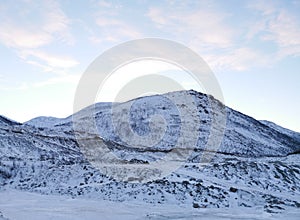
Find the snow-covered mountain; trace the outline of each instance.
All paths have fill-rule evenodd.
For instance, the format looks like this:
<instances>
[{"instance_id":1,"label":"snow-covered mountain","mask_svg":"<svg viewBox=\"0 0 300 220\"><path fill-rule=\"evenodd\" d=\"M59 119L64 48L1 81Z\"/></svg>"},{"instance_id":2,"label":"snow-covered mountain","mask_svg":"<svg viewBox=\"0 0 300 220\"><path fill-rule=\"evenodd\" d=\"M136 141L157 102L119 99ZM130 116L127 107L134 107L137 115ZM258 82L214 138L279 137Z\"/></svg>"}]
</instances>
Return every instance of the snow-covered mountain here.
<instances>
[{"instance_id":1,"label":"snow-covered mountain","mask_svg":"<svg viewBox=\"0 0 300 220\"><path fill-rule=\"evenodd\" d=\"M182 91L140 98L124 103L100 103L82 110L74 115L63 119L44 117L35 118L23 124L15 122L0 115L0 189L18 189L46 194L68 195L74 197L81 196L116 201L136 201L140 203L163 204L171 203L196 208L216 208L259 207L268 212L280 212L290 208L300 209L300 154L300 134L280 127L272 123L257 120L225 106L213 97L193 91ZM189 147L191 152L177 169L168 175L145 182L131 181L116 181L113 176L107 176L89 161L81 146L81 141L92 144L95 138L98 144L107 146L117 157L128 163L146 165L166 157L175 148ZM150 118L158 114L164 119L165 124L156 129ZM221 135L220 146L214 146L210 139L212 133ZM140 141L135 135L144 138L150 135L150 139L160 138L158 142ZM128 124L123 123L121 115L126 115L130 127L135 134L128 131ZM191 110L183 105L190 99L195 107ZM96 130L89 126L91 110ZM213 159L208 163L202 160L204 156ZM190 130L197 121L197 129ZM187 109L183 116L180 108ZM124 133L129 139L120 138ZM196 133L196 144L192 144ZM174 159L179 160L184 158L179 156ZM183 133L188 134L181 140ZM163 126L164 135L160 135Z\"/></svg>"},{"instance_id":2,"label":"snow-covered mountain","mask_svg":"<svg viewBox=\"0 0 300 220\"><path fill-rule=\"evenodd\" d=\"M257 121L257 120L225 106L217 100L212 97L190 90L192 91L185 91L169 93L162 96L152 96L141 98L117 105L113 110L124 114L128 114L130 118L133 130L140 135L145 135L149 130L149 119L152 115L157 114L162 115L167 121L168 126L162 141L155 145L147 146L142 146L145 148L150 147L156 149L168 150L174 148L174 138L178 138L180 130L181 118L182 116L172 101L173 99L178 101L177 105L181 105L187 97L192 97L194 101L198 111L196 116L200 118L197 137L198 139L196 149L204 150L210 133L213 119L221 119L226 116L225 123L216 121L214 127L224 126L224 137L218 152L244 156L254 156L258 157L265 156L285 156L299 151L300 147L300 134L280 127L273 123L264 121ZM90 106L77 114L78 124L85 124L85 120L90 116L87 113L91 111L96 122L97 130L98 134L105 140L112 141L121 145L127 145L119 137L121 126L114 128L114 126L122 124L118 122L114 125L112 117L112 103L97 103L92 111ZM23 125L30 125L39 128L50 128L56 131L73 132L72 116L64 119L59 119L51 117L38 117L27 122ZM90 129L86 127L83 127L84 132ZM187 120L194 120L194 118L188 117ZM130 113L126 112L128 109L130 105ZM212 118L218 113L218 117Z\"/></svg>"}]
</instances>

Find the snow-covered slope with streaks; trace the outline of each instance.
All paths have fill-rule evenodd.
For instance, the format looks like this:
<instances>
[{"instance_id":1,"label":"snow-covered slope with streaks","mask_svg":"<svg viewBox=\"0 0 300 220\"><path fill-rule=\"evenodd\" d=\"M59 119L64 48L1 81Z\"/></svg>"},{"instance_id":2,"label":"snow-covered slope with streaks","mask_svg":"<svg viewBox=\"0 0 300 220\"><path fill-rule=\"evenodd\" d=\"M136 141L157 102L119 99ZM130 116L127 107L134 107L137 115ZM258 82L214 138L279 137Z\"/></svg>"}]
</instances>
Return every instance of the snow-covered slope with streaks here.
<instances>
[{"instance_id":1,"label":"snow-covered slope with streaks","mask_svg":"<svg viewBox=\"0 0 300 220\"><path fill-rule=\"evenodd\" d=\"M270 213L281 212L290 208L300 209L300 174L299 153L300 145L299 134L295 132L284 132L278 127L261 122L225 106L210 96L193 91L181 91L167 94L180 104L181 100L192 97L200 119L197 144L193 148L193 152L180 168L167 176L146 183L130 182L119 182L110 177L103 174L89 163L82 153L74 132L79 132L81 138L89 138L99 135L100 140L119 157L127 161L149 163L165 156L175 145L180 129L181 118L176 106L164 97L159 95L140 98L126 103L119 103L116 113L122 112L128 104L133 107L129 113L132 129L141 136L156 130L149 130L149 117L156 114L162 115L168 124L165 134L159 143L141 148L133 148L122 140L112 125L111 110L112 103L100 103L76 113L83 126L87 119L89 110L93 109L98 130L98 134L91 133L84 125L82 129L74 131L72 116L62 119L40 117L23 124L18 123L1 116L0 121L0 188L4 190L17 189L48 194L66 195L72 197L82 196L89 198L117 201L131 201L143 204L177 204L184 207L205 208L219 208L258 207ZM202 154L211 131L211 125L215 117L222 114L226 116L225 132L220 147L216 148L216 152L208 152L213 158L209 164L200 163ZM218 129L222 124L217 120L213 129ZM195 120L189 116L186 120ZM217 108L212 109L211 104Z\"/></svg>"},{"instance_id":2,"label":"snow-covered slope with streaks","mask_svg":"<svg viewBox=\"0 0 300 220\"><path fill-rule=\"evenodd\" d=\"M199 112L200 122L198 134L199 138L196 148L200 150L204 148L210 132L212 121L212 115L219 114L222 110L225 117L227 118L226 123L225 135L219 151L224 153L248 156L284 156L291 153L297 152L300 148L300 142L298 133L290 131L290 133L284 132L279 126L263 123L230 108L224 106L217 100L212 97L193 91L183 91L171 93L168 95L178 100L185 100L185 96L192 96ZM149 119L151 115L157 114L161 115L167 120L168 128L162 141L156 145L151 147L155 149L171 149L174 145L175 139L179 135L181 116L176 107L170 100L162 96L156 95L133 100L128 103L121 103L118 107L120 112L125 112L128 105L131 106L130 117L132 129L140 135L146 135L149 131ZM127 145L119 138L112 122L111 111L112 103L99 103L95 105L94 115L99 134L103 139L112 141L122 145ZM44 117L38 117L24 124L39 127L50 127L56 130L72 131L72 116L65 119L59 119ZM87 116L86 112L91 108L88 108L80 112L83 125ZM212 109L211 104L214 103L216 109ZM123 128L118 127L119 130Z\"/></svg>"},{"instance_id":3,"label":"snow-covered slope with streaks","mask_svg":"<svg viewBox=\"0 0 300 220\"><path fill-rule=\"evenodd\" d=\"M279 132L280 133L281 133L294 138L295 139L300 140L300 133L296 132L286 128L282 127L278 125L273 122L268 121L264 120L261 120L260 122L273 129Z\"/></svg>"}]
</instances>

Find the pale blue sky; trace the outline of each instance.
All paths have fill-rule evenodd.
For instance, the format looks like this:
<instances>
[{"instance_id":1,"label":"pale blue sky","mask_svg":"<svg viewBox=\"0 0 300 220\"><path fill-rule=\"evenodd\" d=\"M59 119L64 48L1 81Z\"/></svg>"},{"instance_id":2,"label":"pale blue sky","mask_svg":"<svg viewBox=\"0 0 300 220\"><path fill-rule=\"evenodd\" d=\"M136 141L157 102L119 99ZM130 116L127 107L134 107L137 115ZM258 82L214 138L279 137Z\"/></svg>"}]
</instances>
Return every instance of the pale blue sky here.
<instances>
[{"instance_id":1,"label":"pale blue sky","mask_svg":"<svg viewBox=\"0 0 300 220\"><path fill-rule=\"evenodd\" d=\"M61 1L11 1L1 0L0 5L0 52L2 60L0 68L0 114L22 122L41 115L64 117L72 114L74 94L80 76L94 59L107 49L125 41L139 38L152 37L168 39L183 43L201 55L216 75L224 95L225 104L258 119L266 119L300 132L300 70L300 1L251 1L240 1L236 0L224 1L147 1L143 0L129 1L65 0Z\"/></svg>"}]
</instances>

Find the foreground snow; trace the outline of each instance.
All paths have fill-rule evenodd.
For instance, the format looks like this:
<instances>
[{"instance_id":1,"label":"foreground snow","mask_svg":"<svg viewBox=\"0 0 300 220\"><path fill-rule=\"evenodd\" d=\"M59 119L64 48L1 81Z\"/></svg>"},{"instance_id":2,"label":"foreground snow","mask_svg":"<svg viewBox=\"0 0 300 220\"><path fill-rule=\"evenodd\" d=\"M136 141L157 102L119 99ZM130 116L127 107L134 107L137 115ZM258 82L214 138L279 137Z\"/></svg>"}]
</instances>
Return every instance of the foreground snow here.
<instances>
[{"instance_id":1,"label":"foreground snow","mask_svg":"<svg viewBox=\"0 0 300 220\"><path fill-rule=\"evenodd\" d=\"M146 219L210 219L214 220L221 219L284 219L288 220L299 219L300 213L296 209L292 209L280 214L273 214L264 212L260 209L248 208L243 208L239 207L235 209L194 209L190 207L180 206L168 204L158 205L155 206L151 205L147 206L132 202L123 203L99 200L79 198L74 199L64 196L42 195L38 194L13 190L0 191L0 210L5 218L16 220L37 219L41 220L46 219L65 219L70 219L74 220L79 219L101 219L110 220L121 219L123 220Z\"/></svg>"}]
</instances>

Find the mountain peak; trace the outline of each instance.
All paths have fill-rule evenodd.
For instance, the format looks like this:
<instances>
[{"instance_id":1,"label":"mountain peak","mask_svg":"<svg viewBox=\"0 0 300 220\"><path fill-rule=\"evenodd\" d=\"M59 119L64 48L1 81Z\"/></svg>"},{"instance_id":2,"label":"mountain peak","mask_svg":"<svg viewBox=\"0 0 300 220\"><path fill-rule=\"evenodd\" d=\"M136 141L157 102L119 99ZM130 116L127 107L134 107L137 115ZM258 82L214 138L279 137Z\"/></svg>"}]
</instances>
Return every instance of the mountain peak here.
<instances>
[{"instance_id":1,"label":"mountain peak","mask_svg":"<svg viewBox=\"0 0 300 220\"><path fill-rule=\"evenodd\" d=\"M74 197L85 196L100 199L119 201L135 201L148 204L163 204L171 201L175 204L199 208L257 207L263 204L262 209L268 212L276 212L293 207L299 207L300 176L299 158L300 140L293 132L284 130L277 125L260 121L229 108L207 95L191 90L160 95L143 97L123 103L118 103L117 108L112 111L113 103L98 103L76 113L77 122L81 127L74 128L73 115L62 119L50 117L39 117L21 124L0 115L0 123L6 126L0 126L0 186L8 189L12 188L49 194L65 195ZM168 163L154 168L169 169L176 162L180 166L164 175L159 172L153 172L157 176L151 181L142 181L146 178L141 171L149 172L152 165L167 158L171 159ZM222 134L221 144L212 149L208 148L209 138L215 132ZM124 179L119 180L106 171L110 168L114 171L121 169L120 175L125 175ZM159 130L155 122L157 114L166 124L165 129ZM89 132L89 115L96 125L96 133ZM107 163L108 155L112 155L123 163ZM199 121L197 129L190 130L181 123L192 124ZM157 142L142 141L148 137L160 138ZM83 139L91 151L85 152L81 144ZM180 155L186 149L190 150L188 157L184 158ZM226 116L226 124L220 122L218 115ZM104 164L105 169L97 168L95 161ZM137 166L137 171L129 172L127 167ZM183 105L188 98L192 98L189 103L194 107ZM187 115L180 114L180 107L188 111ZM107 154L96 154L105 147ZM191 141L192 132L197 139L195 143ZM127 135L127 139L122 139L122 132ZM208 162L202 162L207 157L212 159ZM91 154L96 161L89 160ZM181 139L182 133L188 134ZM163 136L158 132L163 131Z\"/></svg>"}]
</instances>

